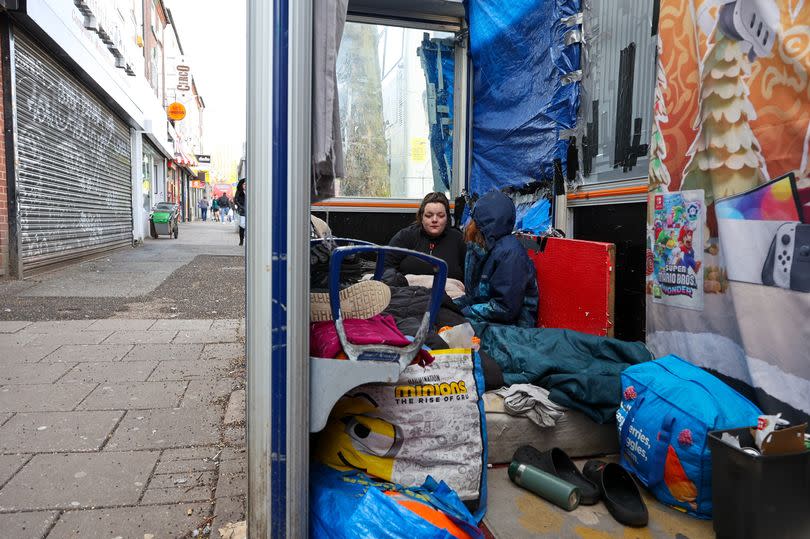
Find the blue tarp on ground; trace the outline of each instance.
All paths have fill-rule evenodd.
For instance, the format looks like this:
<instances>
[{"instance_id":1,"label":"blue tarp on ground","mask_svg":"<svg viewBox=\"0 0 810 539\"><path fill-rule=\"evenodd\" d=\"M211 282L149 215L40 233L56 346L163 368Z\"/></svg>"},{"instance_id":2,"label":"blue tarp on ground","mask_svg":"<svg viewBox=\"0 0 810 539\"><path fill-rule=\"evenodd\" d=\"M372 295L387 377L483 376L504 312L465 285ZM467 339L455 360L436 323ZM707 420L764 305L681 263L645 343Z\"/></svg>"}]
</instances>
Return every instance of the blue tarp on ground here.
<instances>
[{"instance_id":1,"label":"blue tarp on ground","mask_svg":"<svg viewBox=\"0 0 810 539\"><path fill-rule=\"evenodd\" d=\"M430 129L430 145L434 176L434 191L449 191L452 179L453 135L453 98L455 59L454 60L455 46L452 38L438 39L430 39L426 32L419 52L428 87L427 92L427 105Z\"/></svg>"},{"instance_id":2,"label":"blue tarp on ground","mask_svg":"<svg viewBox=\"0 0 810 539\"><path fill-rule=\"evenodd\" d=\"M562 84L561 79L564 75L580 69L580 48L578 43L565 47L564 34L572 29L560 20L580 11L580 0L465 0L470 31L470 47L474 70L473 93L473 124L472 165L470 175L470 192L480 194L510 185L521 186L533 181L553 178L553 160L558 157L565 164L568 140L559 140L559 130L574 128L579 101L579 83Z\"/></svg>"}]
</instances>

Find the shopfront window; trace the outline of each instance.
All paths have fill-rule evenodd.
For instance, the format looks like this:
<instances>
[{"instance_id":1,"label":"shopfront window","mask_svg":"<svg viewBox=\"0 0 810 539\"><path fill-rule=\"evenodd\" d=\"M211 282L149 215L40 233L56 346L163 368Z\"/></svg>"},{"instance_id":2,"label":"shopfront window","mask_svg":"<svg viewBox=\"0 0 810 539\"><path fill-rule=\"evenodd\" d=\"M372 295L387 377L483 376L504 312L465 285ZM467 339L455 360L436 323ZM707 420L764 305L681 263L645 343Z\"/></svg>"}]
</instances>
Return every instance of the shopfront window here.
<instances>
[{"instance_id":1,"label":"shopfront window","mask_svg":"<svg viewBox=\"0 0 810 539\"><path fill-rule=\"evenodd\" d=\"M150 211L152 204L152 192L155 178L153 173L154 167L154 161L152 155L145 152L143 155L142 165L143 183L143 206L145 211Z\"/></svg>"},{"instance_id":2,"label":"shopfront window","mask_svg":"<svg viewBox=\"0 0 810 539\"><path fill-rule=\"evenodd\" d=\"M336 180L335 196L360 197L419 198L434 190L449 191L448 174L436 168L449 164L441 152L440 144L431 145L431 125L441 125L441 111L447 112L447 106L443 104L438 116L436 98L438 83L428 84L420 50L426 40L452 39L452 33L351 22L345 27L337 62L337 74L340 105L340 122L345 162L345 176ZM445 53L446 60L452 60L452 53ZM452 99L452 87L448 95ZM452 112L452 100L448 109Z\"/></svg>"}]
</instances>

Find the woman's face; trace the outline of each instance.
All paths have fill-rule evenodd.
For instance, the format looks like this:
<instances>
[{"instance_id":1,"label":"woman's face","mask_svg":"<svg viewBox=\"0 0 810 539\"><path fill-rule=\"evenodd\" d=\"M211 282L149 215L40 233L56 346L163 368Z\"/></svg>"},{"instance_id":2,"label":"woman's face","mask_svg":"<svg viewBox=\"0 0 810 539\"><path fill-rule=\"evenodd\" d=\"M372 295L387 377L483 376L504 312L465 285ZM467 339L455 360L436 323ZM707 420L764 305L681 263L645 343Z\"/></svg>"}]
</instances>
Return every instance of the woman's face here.
<instances>
[{"instance_id":1,"label":"woman's face","mask_svg":"<svg viewBox=\"0 0 810 539\"><path fill-rule=\"evenodd\" d=\"M428 235L437 236L441 234L445 229L447 224L448 218L445 207L442 203L429 203L425 205L421 223L423 228Z\"/></svg>"}]
</instances>

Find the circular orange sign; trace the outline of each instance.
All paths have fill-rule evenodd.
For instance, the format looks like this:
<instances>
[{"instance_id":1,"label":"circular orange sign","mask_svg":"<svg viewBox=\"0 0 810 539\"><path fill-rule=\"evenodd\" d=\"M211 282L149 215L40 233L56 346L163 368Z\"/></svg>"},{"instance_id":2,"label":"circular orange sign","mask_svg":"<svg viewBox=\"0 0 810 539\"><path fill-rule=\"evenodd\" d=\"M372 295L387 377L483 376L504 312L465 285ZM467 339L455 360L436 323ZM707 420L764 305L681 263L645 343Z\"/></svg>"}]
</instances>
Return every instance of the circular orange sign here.
<instances>
[{"instance_id":1,"label":"circular orange sign","mask_svg":"<svg viewBox=\"0 0 810 539\"><path fill-rule=\"evenodd\" d=\"M169 104L167 108L167 113L168 119L172 120L177 121L184 119L186 115L186 109L184 105L178 102L174 102Z\"/></svg>"}]
</instances>

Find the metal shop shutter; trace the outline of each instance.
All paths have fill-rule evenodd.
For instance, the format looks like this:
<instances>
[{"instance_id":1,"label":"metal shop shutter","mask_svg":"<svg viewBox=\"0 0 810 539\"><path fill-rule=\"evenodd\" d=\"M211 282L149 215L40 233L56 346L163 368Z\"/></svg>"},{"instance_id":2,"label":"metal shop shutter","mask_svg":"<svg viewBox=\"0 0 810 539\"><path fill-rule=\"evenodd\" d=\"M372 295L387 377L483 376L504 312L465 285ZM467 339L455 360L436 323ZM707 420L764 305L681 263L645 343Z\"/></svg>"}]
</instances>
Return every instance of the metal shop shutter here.
<instances>
[{"instance_id":1,"label":"metal shop shutter","mask_svg":"<svg viewBox=\"0 0 810 539\"><path fill-rule=\"evenodd\" d=\"M112 111L28 37L16 31L15 42L17 145L17 182L20 255L24 271L132 243L131 149L129 129Z\"/></svg>"}]
</instances>

